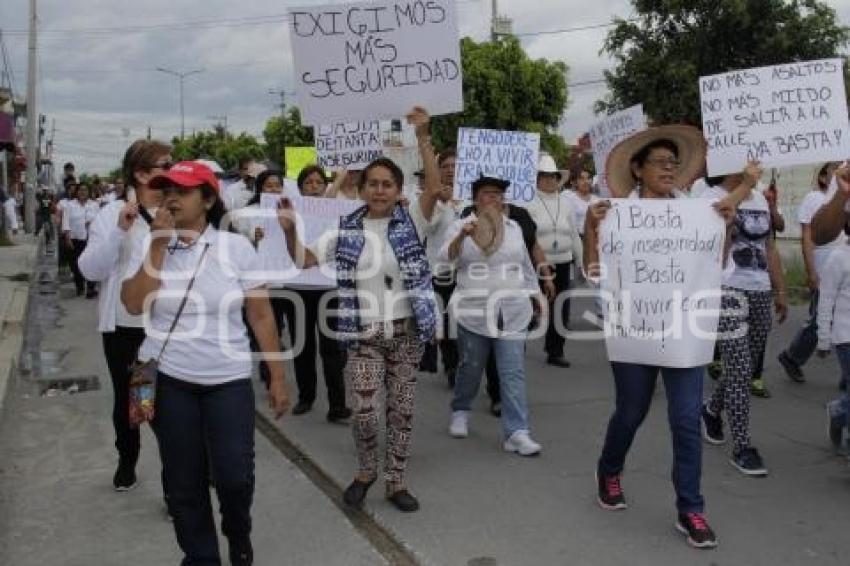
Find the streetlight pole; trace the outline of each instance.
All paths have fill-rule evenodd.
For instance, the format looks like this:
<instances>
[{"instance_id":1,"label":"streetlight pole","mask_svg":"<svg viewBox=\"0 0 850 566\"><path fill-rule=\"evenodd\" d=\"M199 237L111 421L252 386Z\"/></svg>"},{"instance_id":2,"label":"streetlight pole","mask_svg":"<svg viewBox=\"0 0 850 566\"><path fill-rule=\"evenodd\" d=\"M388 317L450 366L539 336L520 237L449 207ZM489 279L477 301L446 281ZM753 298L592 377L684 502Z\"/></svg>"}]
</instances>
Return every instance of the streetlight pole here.
<instances>
[{"instance_id":1,"label":"streetlight pole","mask_svg":"<svg viewBox=\"0 0 850 566\"><path fill-rule=\"evenodd\" d=\"M36 95L37 75L37 9L36 0L30 0L29 5L28 69L27 92L27 106L26 153L27 161L26 180L24 190L24 218L26 232L33 233L35 228L35 190L37 182L39 151L37 133L39 116L36 107L37 99Z\"/></svg>"},{"instance_id":2,"label":"streetlight pole","mask_svg":"<svg viewBox=\"0 0 850 566\"><path fill-rule=\"evenodd\" d=\"M156 70L179 78L179 99L181 122L181 132L180 137L182 141L185 136L185 125L184 102L184 79L189 76L201 73L205 71L203 68L191 71L181 72L161 67L157 67Z\"/></svg>"}]
</instances>

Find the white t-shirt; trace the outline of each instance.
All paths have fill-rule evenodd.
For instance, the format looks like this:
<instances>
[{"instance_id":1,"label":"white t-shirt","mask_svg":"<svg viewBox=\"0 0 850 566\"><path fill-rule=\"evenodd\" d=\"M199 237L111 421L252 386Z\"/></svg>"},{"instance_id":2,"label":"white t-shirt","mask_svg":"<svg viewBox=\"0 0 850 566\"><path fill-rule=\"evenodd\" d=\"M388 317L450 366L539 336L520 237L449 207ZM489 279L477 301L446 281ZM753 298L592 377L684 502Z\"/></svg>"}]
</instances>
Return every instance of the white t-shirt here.
<instances>
[{"instance_id":1,"label":"white t-shirt","mask_svg":"<svg viewBox=\"0 0 850 566\"><path fill-rule=\"evenodd\" d=\"M250 377L253 369L249 340L242 312L245 291L263 286L265 282L257 277L262 268L258 256L248 240L240 235L221 231L209 227L191 247L182 247L170 244L163 263L160 290L148 314L145 339L138 356L141 361L157 357L178 309L192 275L197 267L205 246L210 246L202 262L189 298L159 362L159 369L173 378L202 385L216 385ZM150 236L135 245L124 279L133 277L143 264L150 246Z\"/></svg>"},{"instance_id":2,"label":"white t-shirt","mask_svg":"<svg viewBox=\"0 0 850 566\"><path fill-rule=\"evenodd\" d=\"M589 196L589 200L582 199L574 190L568 190L563 193L568 197L573 207L574 213L574 220L576 228L579 234L583 236L585 229L587 211L591 205L600 200L598 196L591 194Z\"/></svg>"},{"instance_id":3,"label":"white t-shirt","mask_svg":"<svg viewBox=\"0 0 850 566\"><path fill-rule=\"evenodd\" d=\"M812 189L805 197L799 207L798 212L798 222L802 225L810 225L815 215L820 208L828 202L827 197L825 192L818 189ZM833 242L820 246L815 246L814 253L815 267L817 274L822 273L828 258L831 253L836 247L840 246L846 241L846 237L842 233Z\"/></svg>"},{"instance_id":4,"label":"white t-shirt","mask_svg":"<svg viewBox=\"0 0 850 566\"><path fill-rule=\"evenodd\" d=\"M449 307L455 320L466 329L479 335L497 338L525 334L533 312L530 297L540 292L537 275L532 265L520 226L514 221L504 216L504 236L500 247L489 256L485 255L473 239L468 237L463 240L459 255L454 262L457 269L457 286L452 296ZM465 224L476 220L477 216L473 213L466 218L458 220L452 225L440 254L441 261L449 262L449 248Z\"/></svg>"},{"instance_id":5,"label":"white t-shirt","mask_svg":"<svg viewBox=\"0 0 850 566\"><path fill-rule=\"evenodd\" d=\"M546 256L547 261L556 264L568 263L574 260L581 261L582 253L582 244L575 223L575 211L571 199L564 193L549 194L541 191L536 191L534 199L524 205L537 227L537 239Z\"/></svg>"},{"instance_id":6,"label":"white t-shirt","mask_svg":"<svg viewBox=\"0 0 850 566\"><path fill-rule=\"evenodd\" d=\"M452 271L453 267L439 262L439 254L454 223L459 217L462 204L454 201L444 202L438 200L434 209L431 221L426 228L425 237L426 254L434 276L444 275ZM419 208L418 195L411 206Z\"/></svg>"},{"instance_id":7,"label":"white t-shirt","mask_svg":"<svg viewBox=\"0 0 850 566\"><path fill-rule=\"evenodd\" d=\"M403 319L413 316L409 298L406 295L398 261L387 238L390 217L379 219L364 218L363 223L366 234L365 244L357 265L356 288L359 295L359 317L362 324ZM309 247L319 263L334 263L339 235L339 229L327 232ZM418 205L409 207L408 211L421 242L429 224L425 219Z\"/></svg>"},{"instance_id":8,"label":"white t-shirt","mask_svg":"<svg viewBox=\"0 0 850 566\"><path fill-rule=\"evenodd\" d=\"M770 277L768 269L767 244L771 234L771 220L768 202L760 190L753 190L749 198L740 203L737 210L734 233L723 281L723 285L736 289L751 291L771 291ZM702 192L701 197L722 199L729 193L721 187L711 187Z\"/></svg>"},{"instance_id":9,"label":"white t-shirt","mask_svg":"<svg viewBox=\"0 0 850 566\"><path fill-rule=\"evenodd\" d=\"M93 221L100 209L99 203L88 199L85 204L81 204L77 199L67 202L63 210L62 225L62 232L70 231L71 240L87 240L88 236L88 224Z\"/></svg>"}]
</instances>

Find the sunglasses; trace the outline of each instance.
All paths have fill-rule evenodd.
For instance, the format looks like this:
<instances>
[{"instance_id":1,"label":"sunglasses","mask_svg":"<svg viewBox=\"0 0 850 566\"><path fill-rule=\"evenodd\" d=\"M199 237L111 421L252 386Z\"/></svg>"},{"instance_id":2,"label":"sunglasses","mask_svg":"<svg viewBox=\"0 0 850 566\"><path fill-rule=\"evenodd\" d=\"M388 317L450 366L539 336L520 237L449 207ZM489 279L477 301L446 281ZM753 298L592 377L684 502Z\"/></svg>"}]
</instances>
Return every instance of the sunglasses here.
<instances>
[{"instance_id":1,"label":"sunglasses","mask_svg":"<svg viewBox=\"0 0 850 566\"><path fill-rule=\"evenodd\" d=\"M174 164L172 161L166 161L161 163L157 163L152 166L152 168L157 168L166 171L170 170Z\"/></svg>"}]
</instances>

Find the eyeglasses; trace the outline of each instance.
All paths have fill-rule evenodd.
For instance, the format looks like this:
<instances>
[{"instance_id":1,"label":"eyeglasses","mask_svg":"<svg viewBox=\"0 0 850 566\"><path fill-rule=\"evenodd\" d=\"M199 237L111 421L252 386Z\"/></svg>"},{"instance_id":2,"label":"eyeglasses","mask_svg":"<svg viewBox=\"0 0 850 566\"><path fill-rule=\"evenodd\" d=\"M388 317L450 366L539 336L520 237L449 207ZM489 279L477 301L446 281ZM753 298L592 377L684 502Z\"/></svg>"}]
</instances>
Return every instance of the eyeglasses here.
<instances>
[{"instance_id":1,"label":"eyeglasses","mask_svg":"<svg viewBox=\"0 0 850 566\"><path fill-rule=\"evenodd\" d=\"M158 168L163 170L166 171L170 170L170 169L174 164L171 160L160 163L158 163L154 164L152 168Z\"/></svg>"},{"instance_id":2,"label":"eyeglasses","mask_svg":"<svg viewBox=\"0 0 850 566\"><path fill-rule=\"evenodd\" d=\"M658 168L665 169L670 169L677 170L681 165L681 161L675 158L654 158L650 159L647 159L646 162Z\"/></svg>"}]
</instances>

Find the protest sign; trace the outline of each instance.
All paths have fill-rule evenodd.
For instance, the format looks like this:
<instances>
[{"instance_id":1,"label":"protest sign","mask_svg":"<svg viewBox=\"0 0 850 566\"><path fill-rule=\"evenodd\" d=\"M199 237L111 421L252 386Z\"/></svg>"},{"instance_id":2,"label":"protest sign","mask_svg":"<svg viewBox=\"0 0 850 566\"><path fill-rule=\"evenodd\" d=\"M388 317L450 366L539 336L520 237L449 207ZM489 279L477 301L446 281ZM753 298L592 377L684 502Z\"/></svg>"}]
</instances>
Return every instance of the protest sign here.
<instances>
[{"instance_id":1,"label":"protest sign","mask_svg":"<svg viewBox=\"0 0 850 566\"><path fill-rule=\"evenodd\" d=\"M599 192L602 197L610 197L610 189L608 188L605 168L610 151L621 141L635 133L646 129L647 125L642 105L637 105L610 115L594 125L589 132L595 167L598 176Z\"/></svg>"},{"instance_id":2,"label":"protest sign","mask_svg":"<svg viewBox=\"0 0 850 566\"><path fill-rule=\"evenodd\" d=\"M295 67L297 98L306 123L327 124L343 121L403 117L417 104L426 107L432 115L462 111L462 73L455 0L382 0L384 1L319 6L291 9L291 38Z\"/></svg>"},{"instance_id":3,"label":"protest sign","mask_svg":"<svg viewBox=\"0 0 850 566\"><path fill-rule=\"evenodd\" d=\"M340 123L315 128L315 140L319 166L328 171L340 169L351 170L359 170L365 168L369 163L383 155L383 143L380 122L375 120L370 122Z\"/></svg>"},{"instance_id":4,"label":"protest sign","mask_svg":"<svg viewBox=\"0 0 850 566\"><path fill-rule=\"evenodd\" d=\"M317 153L315 147L307 146L303 147L285 147L286 178L291 179L296 179L301 171L305 166L317 163Z\"/></svg>"},{"instance_id":5,"label":"protest sign","mask_svg":"<svg viewBox=\"0 0 850 566\"><path fill-rule=\"evenodd\" d=\"M363 205L362 201L357 200L302 197L292 200L298 215L297 227L300 240L307 245L313 245L322 235L331 230L336 230L339 226L340 217L350 214ZM299 271L297 275L289 281L289 284L333 287L337 285L335 274L335 266L331 264L326 264L321 266Z\"/></svg>"},{"instance_id":6,"label":"protest sign","mask_svg":"<svg viewBox=\"0 0 850 566\"><path fill-rule=\"evenodd\" d=\"M601 291L608 304L605 324L608 358L612 361L672 367L694 367L706 364L712 360L719 314L725 223L713 209L708 199L612 199L612 207L599 229L600 263L602 267Z\"/></svg>"},{"instance_id":7,"label":"protest sign","mask_svg":"<svg viewBox=\"0 0 850 566\"><path fill-rule=\"evenodd\" d=\"M708 144L707 162L709 176L722 175L742 171L748 160L757 160L767 167L781 167L808 163L845 160L850 153L850 133L844 82L843 63L841 59L820 60L736 71L699 78L704 133Z\"/></svg>"},{"instance_id":8,"label":"protest sign","mask_svg":"<svg viewBox=\"0 0 850 566\"><path fill-rule=\"evenodd\" d=\"M454 195L458 200L472 200L471 184L482 175L494 177L512 182L505 196L505 201L518 202L530 202L535 196L540 137L538 133L517 132L482 129L460 128L458 132Z\"/></svg>"}]
</instances>

